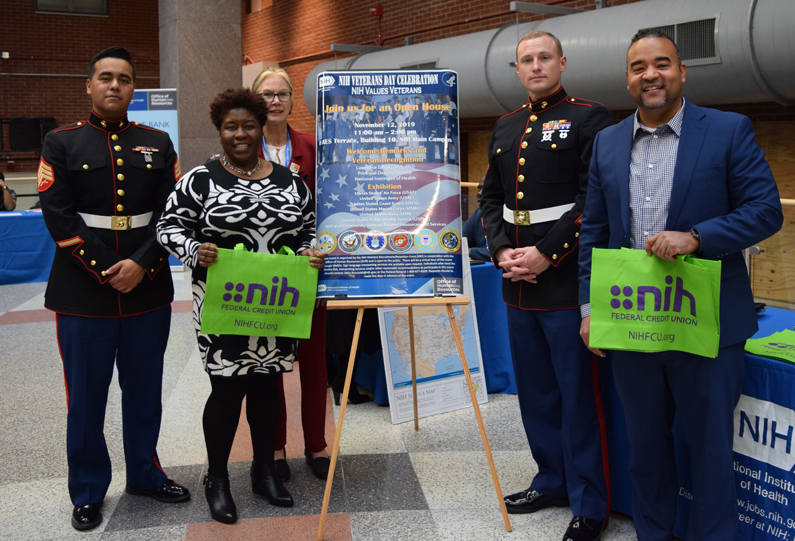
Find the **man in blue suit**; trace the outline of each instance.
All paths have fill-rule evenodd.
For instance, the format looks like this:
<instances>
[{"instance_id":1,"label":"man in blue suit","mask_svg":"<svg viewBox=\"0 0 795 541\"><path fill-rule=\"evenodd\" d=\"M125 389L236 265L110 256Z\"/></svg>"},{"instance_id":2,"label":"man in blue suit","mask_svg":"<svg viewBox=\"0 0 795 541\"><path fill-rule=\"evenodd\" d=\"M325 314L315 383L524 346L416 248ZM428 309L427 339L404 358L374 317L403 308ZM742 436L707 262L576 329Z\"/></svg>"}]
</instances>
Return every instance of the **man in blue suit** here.
<instances>
[{"instance_id":1,"label":"man in blue suit","mask_svg":"<svg viewBox=\"0 0 795 541\"><path fill-rule=\"evenodd\" d=\"M611 354L615 384L625 411L630 448L629 467L635 525L639 541L672 541L678 488L671 428L676 413L689 451L694 494L687 538L702 541L735 539L737 516L732 462L733 412L741 393L744 374L744 341L757 331L753 299L741 250L779 231L783 219L777 187L747 117L699 107L681 97L686 69L671 38L657 31L640 31L633 38L627 54L628 90L638 105L638 113L596 135L580 239L579 274L583 340L589 345L591 249L631 247L670 261L681 253L722 261L720 308L720 351L715 360L681 352L643 353L616 351Z\"/></svg>"}]
</instances>

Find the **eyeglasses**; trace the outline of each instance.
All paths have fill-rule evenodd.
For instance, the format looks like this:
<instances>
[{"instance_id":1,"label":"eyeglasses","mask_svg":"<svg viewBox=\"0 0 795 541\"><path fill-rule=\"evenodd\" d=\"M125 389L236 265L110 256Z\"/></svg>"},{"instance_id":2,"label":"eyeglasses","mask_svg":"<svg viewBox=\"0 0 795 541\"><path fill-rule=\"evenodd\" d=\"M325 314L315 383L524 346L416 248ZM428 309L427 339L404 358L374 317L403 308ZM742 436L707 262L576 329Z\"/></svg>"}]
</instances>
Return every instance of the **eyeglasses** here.
<instances>
[{"instance_id":1,"label":"eyeglasses","mask_svg":"<svg viewBox=\"0 0 795 541\"><path fill-rule=\"evenodd\" d=\"M278 97L279 101L283 103L291 101L293 92L281 92L276 94L269 92L258 93L264 100L265 102L269 103L273 102L276 97Z\"/></svg>"}]
</instances>

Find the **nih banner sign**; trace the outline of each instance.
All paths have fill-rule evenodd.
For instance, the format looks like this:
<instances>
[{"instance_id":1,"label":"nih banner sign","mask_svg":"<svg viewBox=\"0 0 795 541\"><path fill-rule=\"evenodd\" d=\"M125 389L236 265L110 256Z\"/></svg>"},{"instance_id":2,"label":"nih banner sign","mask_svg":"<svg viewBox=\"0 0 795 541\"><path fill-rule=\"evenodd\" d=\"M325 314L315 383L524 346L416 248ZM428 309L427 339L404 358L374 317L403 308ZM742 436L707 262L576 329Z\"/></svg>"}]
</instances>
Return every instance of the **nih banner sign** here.
<instances>
[{"instance_id":1,"label":"nih banner sign","mask_svg":"<svg viewBox=\"0 0 795 541\"><path fill-rule=\"evenodd\" d=\"M739 527L737 539L768 540L778 539L788 541L795 539L795 448L793 440L795 436L795 410L769 401L742 395L735 410L734 425L735 429L733 448L735 455L734 467L737 484L737 499Z\"/></svg>"},{"instance_id":2,"label":"nih banner sign","mask_svg":"<svg viewBox=\"0 0 795 541\"><path fill-rule=\"evenodd\" d=\"M136 89L128 110L128 119L168 133L176 151L179 155L179 135L177 97L177 89Z\"/></svg>"}]
</instances>

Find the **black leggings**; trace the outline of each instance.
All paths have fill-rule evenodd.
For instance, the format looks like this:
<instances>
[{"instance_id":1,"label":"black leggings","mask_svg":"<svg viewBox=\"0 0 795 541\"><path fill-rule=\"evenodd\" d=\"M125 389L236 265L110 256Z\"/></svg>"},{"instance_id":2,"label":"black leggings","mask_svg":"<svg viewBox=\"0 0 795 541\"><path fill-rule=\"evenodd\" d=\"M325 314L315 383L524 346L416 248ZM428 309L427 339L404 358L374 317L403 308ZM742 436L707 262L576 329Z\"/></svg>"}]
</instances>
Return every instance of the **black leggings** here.
<instances>
[{"instance_id":1,"label":"black leggings","mask_svg":"<svg viewBox=\"0 0 795 541\"><path fill-rule=\"evenodd\" d=\"M243 397L246 397L246 410L247 420L250 428L254 459L259 462L274 463L274 449L279 419L281 414L278 387L278 375L264 374L250 374L250 375L230 377L210 376L212 391L207 401L203 416L203 427L208 456L208 473L214 476L224 477L228 475L227 464L239 422Z\"/></svg>"}]
</instances>

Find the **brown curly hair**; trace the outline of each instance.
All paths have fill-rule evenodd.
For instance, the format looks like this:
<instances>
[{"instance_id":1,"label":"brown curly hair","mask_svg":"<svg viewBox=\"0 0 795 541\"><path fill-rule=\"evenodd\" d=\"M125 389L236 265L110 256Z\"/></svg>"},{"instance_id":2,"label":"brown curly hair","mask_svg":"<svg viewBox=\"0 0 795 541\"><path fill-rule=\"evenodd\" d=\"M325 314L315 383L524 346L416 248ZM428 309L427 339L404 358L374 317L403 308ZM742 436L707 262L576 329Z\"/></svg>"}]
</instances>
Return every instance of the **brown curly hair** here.
<instances>
[{"instance_id":1,"label":"brown curly hair","mask_svg":"<svg viewBox=\"0 0 795 541\"><path fill-rule=\"evenodd\" d=\"M212 121L216 128L220 131L221 125L224 119L231 110L236 109L243 109L249 111L259 123L261 129L266 125L268 107L264 100L256 93L246 88L242 88L232 89L230 88L218 94L210 105L210 116Z\"/></svg>"}]
</instances>

